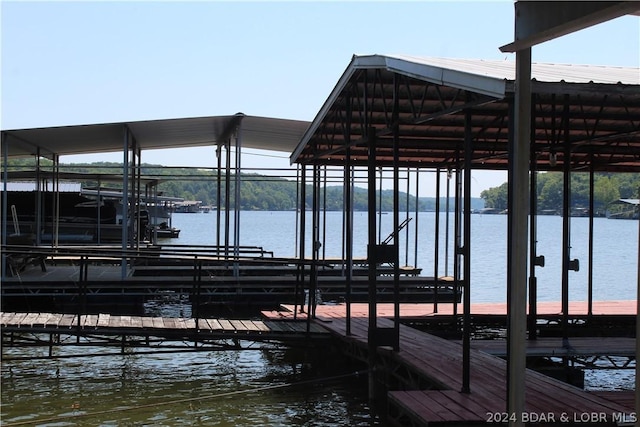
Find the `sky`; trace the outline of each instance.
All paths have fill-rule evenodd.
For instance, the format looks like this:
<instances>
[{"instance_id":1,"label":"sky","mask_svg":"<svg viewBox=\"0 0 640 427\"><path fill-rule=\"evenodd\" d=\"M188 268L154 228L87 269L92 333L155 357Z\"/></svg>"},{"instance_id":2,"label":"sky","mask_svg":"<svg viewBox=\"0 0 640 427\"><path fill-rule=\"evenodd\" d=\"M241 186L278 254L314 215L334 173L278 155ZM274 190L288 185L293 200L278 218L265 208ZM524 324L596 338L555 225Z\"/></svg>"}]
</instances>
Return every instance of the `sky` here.
<instances>
[{"instance_id":1,"label":"sky","mask_svg":"<svg viewBox=\"0 0 640 427\"><path fill-rule=\"evenodd\" d=\"M37 2L0 0L1 37L0 126L3 130L55 126L224 115L240 112L249 115L312 121L355 54L405 54L419 56L485 59L515 59L515 55L499 52L499 47L514 40L514 5L512 1L287 1L283 2L207 1L178 2L156 1L105 1ZM533 62L627 66L640 67L640 17L626 16L538 45L532 51ZM142 162L172 166L192 166L213 167L216 163L212 147L175 150L143 151ZM244 152L242 163L245 167L287 167L289 153ZM473 172L472 195L478 196L482 190L502 184L507 178L503 172ZM121 161L121 154L94 156L64 156L61 162ZM420 184L421 196L434 194L434 184Z\"/></svg>"}]
</instances>

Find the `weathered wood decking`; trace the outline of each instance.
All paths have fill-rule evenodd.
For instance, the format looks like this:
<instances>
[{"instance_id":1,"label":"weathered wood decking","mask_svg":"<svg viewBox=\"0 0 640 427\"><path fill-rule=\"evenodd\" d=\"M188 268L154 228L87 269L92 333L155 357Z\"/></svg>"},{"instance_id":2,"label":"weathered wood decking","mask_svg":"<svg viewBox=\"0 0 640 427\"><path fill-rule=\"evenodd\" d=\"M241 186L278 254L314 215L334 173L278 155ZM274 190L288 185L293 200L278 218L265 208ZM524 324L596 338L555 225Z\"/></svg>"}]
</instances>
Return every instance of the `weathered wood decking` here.
<instances>
[{"instance_id":1,"label":"weathered wood decking","mask_svg":"<svg viewBox=\"0 0 640 427\"><path fill-rule=\"evenodd\" d=\"M308 332L306 322L287 322L251 319L181 318L95 314L82 315L51 313L24 313L2 312L0 316L0 324L3 333L12 332L52 333L59 334L80 332L101 335L121 335L126 334L142 336L154 336L171 338L202 339L237 338L250 340L283 339L302 339L309 334L315 337L327 336L326 330L311 322Z\"/></svg>"}]
</instances>

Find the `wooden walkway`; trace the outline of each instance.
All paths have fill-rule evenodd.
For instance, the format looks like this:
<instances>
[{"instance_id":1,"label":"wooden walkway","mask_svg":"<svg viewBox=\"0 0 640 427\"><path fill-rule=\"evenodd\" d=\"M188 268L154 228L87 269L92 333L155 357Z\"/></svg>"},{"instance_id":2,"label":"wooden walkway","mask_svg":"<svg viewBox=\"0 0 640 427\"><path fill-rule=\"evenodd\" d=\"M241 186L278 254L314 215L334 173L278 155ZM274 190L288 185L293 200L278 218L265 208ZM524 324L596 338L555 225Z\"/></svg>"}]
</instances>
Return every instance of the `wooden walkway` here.
<instances>
[{"instance_id":1,"label":"wooden walkway","mask_svg":"<svg viewBox=\"0 0 640 427\"><path fill-rule=\"evenodd\" d=\"M311 336L315 338L328 337L327 330L311 322L309 332L305 321L287 322L268 320L196 318L174 318L96 314L82 315L51 313L22 313L0 312L0 325L3 333L39 333L85 335L124 335L161 337L173 339L187 339L192 340L233 338L247 340L290 340L305 339Z\"/></svg>"},{"instance_id":2,"label":"wooden walkway","mask_svg":"<svg viewBox=\"0 0 640 427\"><path fill-rule=\"evenodd\" d=\"M507 384L507 372L506 361L476 349L471 349L471 373L470 380L471 394L462 394L462 346L457 342L447 340L400 325L400 352L395 352L386 347L379 347L377 356L383 366L394 369L393 375L405 375L417 385L388 393L389 416L396 425L441 425L462 426L492 424L505 424L504 414L506 410ZM582 425L616 425L620 421L631 416L630 408L611 394L606 398L572 386L532 370L527 370L525 378L526 388L526 402L525 413L519 415L521 419L532 423L541 421L546 425L565 425L578 422ZM352 305L351 335L346 335L345 305L318 305L316 313L320 324L349 345L359 347L362 352L367 352L368 322L366 304ZM392 306L378 305L377 327L393 327L393 322L387 318L393 315ZM401 313L413 316L419 312L423 315L434 315L429 312L430 304L401 305ZM630 311L632 305L635 314L635 303L621 303L602 304ZM480 312L496 312L496 305L476 306L471 309ZM273 313L269 316L288 317L291 313ZM597 414L597 419L588 418L590 414Z\"/></svg>"}]
</instances>

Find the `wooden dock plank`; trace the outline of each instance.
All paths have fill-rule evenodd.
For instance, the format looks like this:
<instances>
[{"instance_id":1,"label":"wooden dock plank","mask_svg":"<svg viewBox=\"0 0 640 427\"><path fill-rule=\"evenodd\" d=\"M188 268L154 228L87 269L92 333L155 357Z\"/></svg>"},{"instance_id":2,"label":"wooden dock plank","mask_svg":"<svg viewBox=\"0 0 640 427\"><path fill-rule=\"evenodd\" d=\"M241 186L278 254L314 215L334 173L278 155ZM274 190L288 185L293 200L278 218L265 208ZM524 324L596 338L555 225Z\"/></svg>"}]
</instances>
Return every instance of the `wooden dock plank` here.
<instances>
[{"instance_id":1,"label":"wooden dock plank","mask_svg":"<svg viewBox=\"0 0 640 427\"><path fill-rule=\"evenodd\" d=\"M245 326L242 322L242 321L234 319L229 319L229 321L236 331L241 332L246 332L247 330Z\"/></svg>"},{"instance_id":2,"label":"wooden dock plank","mask_svg":"<svg viewBox=\"0 0 640 427\"><path fill-rule=\"evenodd\" d=\"M250 320L241 320L242 323L249 332L257 332L257 333L261 332L260 328L254 322Z\"/></svg>"},{"instance_id":3,"label":"wooden dock plank","mask_svg":"<svg viewBox=\"0 0 640 427\"><path fill-rule=\"evenodd\" d=\"M0 317L0 323L3 327L7 327L8 325L12 324L11 322L16 313L12 312L2 312L1 316Z\"/></svg>"},{"instance_id":4,"label":"wooden dock plank","mask_svg":"<svg viewBox=\"0 0 640 427\"><path fill-rule=\"evenodd\" d=\"M58 323L58 327L69 327L76 326L77 324L77 316L75 315L67 314L63 314L61 318L59 319Z\"/></svg>"},{"instance_id":5,"label":"wooden dock plank","mask_svg":"<svg viewBox=\"0 0 640 427\"><path fill-rule=\"evenodd\" d=\"M253 323L255 327L258 331L265 332L269 332L270 329L267 326L264 321L260 320L254 320Z\"/></svg>"},{"instance_id":6,"label":"wooden dock plank","mask_svg":"<svg viewBox=\"0 0 640 427\"><path fill-rule=\"evenodd\" d=\"M51 320L55 318L55 314L51 313L40 313L40 315L34 324L34 326L41 326L45 328L50 325Z\"/></svg>"},{"instance_id":7,"label":"wooden dock plank","mask_svg":"<svg viewBox=\"0 0 640 427\"><path fill-rule=\"evenodd\" d=\"M212 331L218 331L223 330L223 328L219 321L216 319L210 318L206 319L206 320L209 326L209 329Z\"/></svg>"},{"instance_id":8,"label":"wooden dock plank","mask_svg":"<svg viewBox=\"0 0 640 427\"><path fill-rule=\"evenodd\" d=\"M28 327L32 327L34 321L38 318L39 314L40 313L29 313L21 320L21 324Z\"/></svg>"},{"instance_id":9,"label":"wooden dock plank","mask_svg":"<svg viewBox=\"0 0 640 427\"><path fill-rule=\"evenodd\" d=\"M24 319L27 315L27 313L14 313L9 320L9 325L20 327L22 323L22 319Z\"/></svg>"},{"instance_id":10,"label":"wooden dock plank","mask_svg":"<svg viewBox=\"0 0 640 427\"><path fill-rule=\"evenodd\" d=\"M119 320L119 325L116 325L116 327L125 328L132 328L132 316L122 315Z\"/></svg>"},{"instance_id":11,"label":"wooden dock plank","mask_svg":"<svg viewBox=\"0 0 640 427\"><path fill-rule=\"evenodd\" d=\"M108 328L117 328L121 327L122 322L121 319L122 316L118 315L111 315L108 320L109 320Z\"/></svg>"},{"instance_id":12,"label":"wooden dock plank","mask_svg":"<svg viewBox=\"0 0 640 427\"><path fill-rule=\"evenodd\" d=\"M163 318L163 329L172 329L170 330L178 329L178 327L176 324L176 320L178 319L172 318Z\"/></svg>"},{"instance_id":13,"label":"wooden dock plank","mask_svg":"<svg viewBox=\"0 0 640 427\"><path fill-rule=\"evenodd\" d=\"M141 322L142 320L142 328L144 329L148 329L153 328L153 318L151 317L142 317Z\"/></svg>"},{"instance_id":14,"label":"wooden dock plank","mask_svg":"<svg viewBox=\"0 0 640 427\"><path fill-rule=\"evenodd\" d=\"M276 332L282 332L283 330L281 326L282 323L285 323L281 321L274 321L266 320L268 321L264 321L265 326L271 331Z\"/></svg>"},{"instance_id":15,"label":"wooden dock plank","mask_svg":"<svg viewBox=\"0 0 640 427\"><path fill-rule=\"evenodd\" d=\"M191 318L184 318L180 320L184 329L190 329L195 330L196 328L196 324L195 319ZM202 319L199 320L199 321L200 322Z\"/></svg>"},{"instance_id":16,"label":"wooden dock plank","mask_svg":"<svg viewBox=\"0 0 640 427\"><path fill-rule=\"evenodd\" d=\"M142 328L142 318L139 316L130 316L130 327L135 328Z\"/></svg>"},{"instance_id":17,"label":"wooden dock plank","mask_svg":"<svg viewBox=\"0 0 640 427\"><path fill-rule=\"evenodd\" d=\"M164 324L163 319L162 317L152 317L152 327L155 329L160 329L164 328Z\"/></svg>"},{"instance_id":18,"label":"wooden dock plank","mask_svg":"<svg viewBox=\"0 0 640 427\"><path fill-rule=\"evenodd\" d=\"M50 317L47 322L48 326L55 327L53 328L57 328L59 327L59 323L63 315L59 313L52 313Z\"/></svg>"},{"instance_id":19,"label":"wooden dock plank","mask_svg":"<svg viewBox=\"0 0 640 427\"><path fill-rule=\"evenodd\" d=\"M49 317L49 313L38 313L37 317L33 320L32 325L34 327L40 327L40 326L44 327L46 324L46 322Z\"/></svg>"},{"instance_id":20,"label":"wooden dock plank","mask_svg":"<svg viewBox=\"0 0 640 427\"><path fill-rule=\"evenodd\" d=\"M225 319L218 319L218 321L221 326L223 331L226 332L235 332L235 328L234 327L229 320Z\"/></svg>"},{"instance_id":21,"label":"wooden dock plank","mask_svg":"<svg viewBox=\"0 0 640 427\"><path fill-rule=\"evenodd\" d=\"M98 315L90 314L84 316L83 322L82 324L84 328L91 328L95 329L97 327L98 319Z\"/></svg>"},{"instance_id":22,"label":"wooden dock plank","mask_svg":"<svg viewBox=\"0 0 640 427\"><path fill-rule=\"evenodd\" d=\"M97 326L101 328L105 328L108 327L109 324L110 314L100 313L98 319Z\"/></svg>"}]
</instances>

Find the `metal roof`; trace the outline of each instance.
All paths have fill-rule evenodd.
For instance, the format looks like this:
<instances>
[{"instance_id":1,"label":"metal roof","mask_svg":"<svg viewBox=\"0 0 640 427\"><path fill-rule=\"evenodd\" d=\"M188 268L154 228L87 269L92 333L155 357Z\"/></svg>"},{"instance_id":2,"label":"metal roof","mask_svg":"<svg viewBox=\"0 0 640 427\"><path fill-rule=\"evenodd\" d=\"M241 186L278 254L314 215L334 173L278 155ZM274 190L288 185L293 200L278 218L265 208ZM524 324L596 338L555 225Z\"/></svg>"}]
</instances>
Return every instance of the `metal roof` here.
<instances>
[{"instance_id":1,"label":"metal roof","mask_svg":"<svg viewBox=\"0 0 640 427\"><path fill-rule=\"evenodd\" d=\"M41 156L79 154L123 151L125 134L127 128L142 150L216 145L225 143L232 135L239 124L242 147L289 152L293 150L310 122L265 117L249 116L239 113L235 115L112 123L11 130L2 130L2 145L7 144L8 156L20 156L35 155L39 149Z\"/></svg>"},{"instance_id":2,"label":"metal roof","mask_svg":"<svg viewBox=\"0 0 640 427\"><path fill-rule=\"evenodd\" d=\"M618 83L640 85L640 70L633 68L579 64L532 63L532 80L547 82L554 82L563 81L573 83L595 83L614 84ZM483 76L497 80L515 80L515 65L513 60L495 60L418 57L406 55L389 55L384 58L401 60L405 65L398 69L409 68L409 64L418 64L440 70L440 73L454 72L466 75L466 79L472 79L472 76Z\"/></svg>"},{"instance_id":3,"label":"metal roof","mask_svg":"<svg viewBox=\"0 0 640 427\"><path fill-rule=\"evenodd\" d=\"M367 164L367 130L375 127L377 144L376 161L380 166L391 165L393 160L392 149L396 122L400 165L425 168L456 167L463 152L465 135L465 114L469 112L474 168L506 169L508 161L509 122L515 88L515 62L508 61L438 58L423 58L401 55L369 55L354 57L291 156L291 162L343 164L348 147L352 164ZM624 171L640 171L640 69L634 68L563 64L532 64L532 97L535 115L532 123L538 168L548 170L561 169L564 158L563 152L564 140L571 144L571 163L575 169L586 168L590 162L599 170Z\"/></svg>"}]
</instances>

